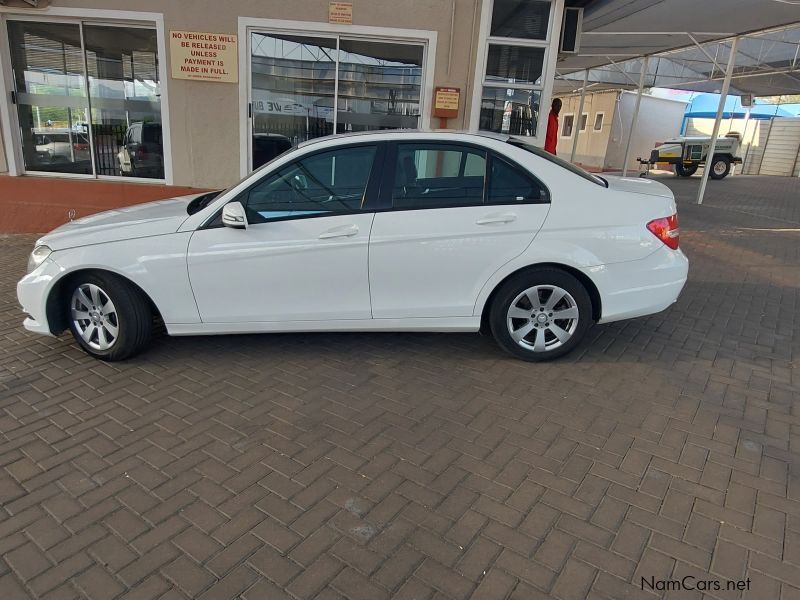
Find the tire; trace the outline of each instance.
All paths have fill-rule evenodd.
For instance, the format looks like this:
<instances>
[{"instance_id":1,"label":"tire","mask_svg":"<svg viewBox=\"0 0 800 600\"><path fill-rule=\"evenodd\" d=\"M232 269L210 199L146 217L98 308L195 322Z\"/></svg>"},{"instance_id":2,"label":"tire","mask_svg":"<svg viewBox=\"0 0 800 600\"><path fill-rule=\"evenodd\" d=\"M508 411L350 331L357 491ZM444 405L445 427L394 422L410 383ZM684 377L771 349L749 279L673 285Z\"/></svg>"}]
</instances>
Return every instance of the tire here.
<instances>
[{"instance_id":1,"label":"tire","mask_svg":"<svg viewBox=\"0 0 800 600\"><path fill-rule=\"evenodd\" d=\"M62 300L70 330L80 347L93 357L106 361L118 361L134 356L148 344L152 331L153 317L149 302L145 295L134 285L116 276L105 274L87 273L75 277L65 288L66 292Z\"/></svg>"},{"instance_id":2,"label":"tire","mask_svg":"<svg viewBox=\"0 0 800 600\"><path fill-rule=\"evenodd\" d=\"M503 284L497 291L490 307L489 322L494 337L501 348L520 359L537 362L555 359L572 351L581 341L592 322L592 304L588 293L584 287L575 277L564 271L552 268L533 268L514 276ZM554 305L549 305L552 293L562 294ZM565 315L565 319L551 319L552 315L560 310ZM536 294L536 300L531 300L531 293ZM552 312L546 308L556 308ZM514 311L518 316L511 316Z\"/></svg>"},{"instance_id":3,"label":"tire","mask_svg":"<svg viewBox=\"0 0 800 600\"><path fill-rule=\"evenodd\" d=\"M676 163L674 166L674 171L677 176L684 177L690 177L695 174L698 169L698 165L685 166L681 163Z\"/></svg>"},{"instance_id":4,"label":"tire","mask_svg":"<svg viewBox=\"0 0 800 600\"><path fill-rule=\"evenodd\" d=\"M729 174L731 166L731 161L727 156L715 155L712 161L709 176L712 179L717 180L721 180Z\"/></svg>"}]
</instances>

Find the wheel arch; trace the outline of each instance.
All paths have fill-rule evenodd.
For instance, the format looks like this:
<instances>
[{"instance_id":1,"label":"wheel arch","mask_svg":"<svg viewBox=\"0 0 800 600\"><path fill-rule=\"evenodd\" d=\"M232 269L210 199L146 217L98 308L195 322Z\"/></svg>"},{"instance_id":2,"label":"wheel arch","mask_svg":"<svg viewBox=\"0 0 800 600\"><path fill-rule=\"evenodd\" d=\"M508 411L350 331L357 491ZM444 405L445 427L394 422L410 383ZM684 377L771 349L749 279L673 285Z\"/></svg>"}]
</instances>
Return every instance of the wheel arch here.
<instances>
[{"instance_id":1,"label":"wheel arch","mask_svg":"<svg viewBox=\"0 0 800 600\"><path fill-rule=\"evenodd\" d=\"M67 329L69 325L66 313L63 307L63 299L70 283L83 274L97 274L109 276L122 280L136 288L147 300L154 316L161 318L160 310L147 292L134 281L122 274L108 269L98 268L82 268L66 273L54 283L48 294L45 307L48 326L52 335L58 335Z\"/></svg>"},{"instance_id":2,"label":"wheel arch","mask_svg":"<svg viewBox=\"0 0 800 600\"><path fill-rule=\"evenodd\" d=\"M585 288L590 298L592 305L592 318L595 322L599 321L602 315L602 300L598 289L594 282L584 273L577 268L559 263L551 262L545 262L525 266L517 269L508 274L496 284L488 296L481 309L481 323L480 328L482 332L488 331L488 319L491 306L498 291L509 279L527 271L544 268L557 269L565 272L575 277Z\"/></svg>"}]
</instances>

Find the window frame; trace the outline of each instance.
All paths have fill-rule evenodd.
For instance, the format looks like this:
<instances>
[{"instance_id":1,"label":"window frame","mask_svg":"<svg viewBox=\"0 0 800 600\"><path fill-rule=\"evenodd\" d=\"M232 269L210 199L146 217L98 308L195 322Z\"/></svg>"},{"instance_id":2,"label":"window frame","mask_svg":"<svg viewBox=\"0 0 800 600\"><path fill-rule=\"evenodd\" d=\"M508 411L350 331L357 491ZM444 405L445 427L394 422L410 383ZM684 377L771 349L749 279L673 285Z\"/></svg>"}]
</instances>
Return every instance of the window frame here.
<instances>
[{"instance_id":1,"label":"window frame","mask_svg":"<svg viewBox=\"0 0 800 600\"><path fill-rule=\"evenodd\" d=\"M281 170L289 168L297 162L334 151L363 147L375 147L375 152L362 199L361 207L357 209L339 211L327 213L320 213L269 218L262 222L248 222L248 226L266 225L277 222L330 217L343 215L368 213L377 211L375 205L384 175L382 173L386 164L386 149L388 142L375 141L371 142L361 141L306 152L274 168L267 170L253 182L220 207L217 212L198 228L198 230L219 228L224 226L222 222L222 213L224 206L232 202L240 202L246 211L246 200L252 189L258 186ZM380 168L375 167L380 164Z\"/></svg>"},{"instance_id":2,"label":"window frame","mask_svg":"<svg viewBox=\"0 0 800 600\"><path fill-rule=\"evenodd\" d=\"M568 139L572 138L575 132L575 113L564 113L562 121L560 125L559 137L563 138ZM564 134L564 131L567 124L567 117L572 118L572 123L569 134Z\"/></svg>"},{"instance_id":3,"label":"window frame","mask_svg":"<svg viewBox=\"0 0 800 600\"><path fill-rule=\"evenodd\" d=\"M546 130L546 115L550 105L553 92L553 84L563 13L564 0L549 0L551 5L546 38L541 40L495 36L491 35L491 23L493 14L494 0L483 0L482 5L479 35L470 111L469 116L470 129L480 129L481 112L483 92L485 88L515 89L539 93L539 111L535 134L525 137L543 146ZM490 45L526 46L544 49L541 83L537 86L526 83L511 83L486 80L486 70Z\"/></svg>"},{"instance_id":4,"label":"window frame","mask_svg":"<svg viewBox=\"0 0 800 600\"><path fill-rule=\"evenodd\" d=\"M135 183L166 185L174 185L170 116L169 89L169 65L163 12L156 12L94 8L76 8L57 6L48 6L46 14L32 14L27 9L9 7L0 9L0 29L6 32L9 21L33 21L42 23L73 24L79 25L83 34L83 25L98 25L112 27L154 29L156 37L159 82L163 84L160 89L161 122L163 129L163 178L137 177ZM19 116L13 104L6 100L0 103L0 129L8 133L3 138L9 176L19 176L27 174L43 177L109 181L132 182L130 177L116 175L84 174L26 170L22 150ZM8 100L14 87L12 76L10 48L8 42L0 44L0 94ZM88 75L84 67L84 78L87 82L88 94ZM85 45L82 43L82 51L85 59Z\"/></svg>"},{"instance_id":5,"label":"window frame","mask_svg":"<svg viewBox=\"0 0 800 600\"><path fill-rule=\"evenodd\" d=\"M601 132L605 124L605 120L604 119L605 115L605 111L596 111L592 129L593 132ZM600 116L600 128L597 127L597 117Z\"/></svg>"},{"instance_id":6,"label":"window frame","mask_svg":"<svg viewBox=\"0 0 800 600\"><path fill-rule=\"evenodd\" d=\"M579 129L578 127L578 132L582 133L586 132L588 128L588 119L590 113L585 112L580 115L578 122ZM584 119L585 116L585 121Z\"/></svg>"},{"instance_id":7,"label":"window frame","mask_svg":"<svg viewBox=\"0 0 800 600\"><path fill-rule=\"evenodd\" d=\"M449 141L421 140L401 140L389 142L384 159L383 175L381 180L377 212L401 212L419 210L445 210L461 208L503 206L514 206L536 204L550 204L552 197L550 189L540 178L508 156L490 148L469 142ZM484 178L483 192L480 202L468 202L447 206L427 205L408 207L394 207L392 196L396 174L398 150L398 145L409 145L434 147L441 149L448 147L459 149L463 148L484 153L486 157L486 174ZM544 192L538 199L515 202L489 202L488 198L490 186L492 164L493 160L501 160L514 169L520 170L527 177L539 185L540 189Z\"/></svg>"}]
</instances>

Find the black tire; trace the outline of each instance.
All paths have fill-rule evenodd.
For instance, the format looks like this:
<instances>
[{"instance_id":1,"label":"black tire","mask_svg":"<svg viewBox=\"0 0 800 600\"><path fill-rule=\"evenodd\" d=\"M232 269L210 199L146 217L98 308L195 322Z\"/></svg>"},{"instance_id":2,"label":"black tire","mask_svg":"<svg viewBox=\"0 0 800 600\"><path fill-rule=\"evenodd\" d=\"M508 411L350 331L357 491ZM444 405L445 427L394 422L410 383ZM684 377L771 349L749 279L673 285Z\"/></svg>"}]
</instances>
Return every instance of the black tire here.
<instances>
[{"instance_id":1,"label":"black tire","mask_svg":"<svg viewBox=\"0 0 800 600\"><path fill-rule=\"evenodd\" d=\"M698 169L698 165L692 165L686 166L681 163L676 163L674 166L674 171L677 176L684 177L690 177L695 174Z\"/></svg>"},{"instance_id":2,"label":"black tire","mask_svg":"<svg viewBox=\"0 0 800 600\"><path fill-rule=\"evenodd\" d=\"M110 362L123 360L132 357L143 349L149 342L153 326L153 316L148 299L139 288L119 277L103 273L85 273L74 277L65 288L65 293L62 300L70 330L79 346L93 357ZM80 320L78 325L72 315L75 291L93 285L100 289L101 295L107 297L115 309L114 320L111 324L117 328L117 334L107 348L97 348L98 343L84 338L79 327L94 327L95 331L98 327L88 320ZM103 335L109 336L111 329L105 329ZM110 319L112 313L106 313L105 318ZM94 316L97 311L87 311Z\"/></svg>"},{"instance_id":3,"label":"black tire","mask_svg":"<svg viewBox=\"0 0 800 600\"><path fill-rule=\"evenodd\" d=\"M731 166L731 162L729 157L720 155L715 155L712 161L709 174L710 179L721 180L729 174Z\"/></svg>"},{"instance_id":4,"label":"black tire","mask_svg":"<svg viewBox=\"0 0 800 600\"><path fill-rule=\"evenodd\" d=\"M579 344L592 322L592 304L588 293L581 282L567 272L554 268L533 268L517 274L504 283L497 291L490 307L489 322L495 340L504 350L521 359L534 362L550 360L563 356L571 351ZM577 319L574 325L570 319L558 320L554 319L552 324L564 331L571 330L571 335L564 341L557 340L549 321L540 329L537 319L527 318L517 319L508 315L513 303L519 311L531 311L531 316L540 312L548 317L559 310L577 308ZM534 304L525 297L518 299L525 291L537 286L543 286L536 293L541 307L546 305L550 298L547 294L548 290L552 293L555 286L568 294L553 306L556 311L541 310L536 313ZM529 329L527 334L521 336L522 343L518 343L511 335L509 320L517 333L533 325L536 329ZM534 350L541 334L545 349ZM548 350L547 345L553 346Z\"/></svg>"}]
</instances>

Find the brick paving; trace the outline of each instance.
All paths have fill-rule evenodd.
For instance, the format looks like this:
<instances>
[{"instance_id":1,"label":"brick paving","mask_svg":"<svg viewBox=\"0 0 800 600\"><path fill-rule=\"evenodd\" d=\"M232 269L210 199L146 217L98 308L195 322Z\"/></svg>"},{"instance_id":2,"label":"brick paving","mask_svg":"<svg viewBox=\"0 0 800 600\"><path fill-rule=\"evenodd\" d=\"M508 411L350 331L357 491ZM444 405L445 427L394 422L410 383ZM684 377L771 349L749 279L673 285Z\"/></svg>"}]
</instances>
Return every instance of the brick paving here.
<instances>
[{"instance_id":1,"label":"brick paving","mask_svg":"<svg viewBox=\"0 0 800 600\"><path fill-rule=\"evenodd\" d=\"M800 591L800 398L798 315L800 308L800 179L740 177L709 183L709 197L702 208L689 203L698 180L664 179L680 198L683 245L692 262L689 283L677 305L660 315L594 328L580 351L559 362L535 366L508 358L486 337L455 334L320 334L158 339L150 352L123 364L102 364L81 353L68 338L46 339L23 332L14 290L33 236L0 237L0 591L1 598L367 598L610 598L701 597L699 592L650 592L640 579L750 580L750 592L709 591L707 598L797 598Z\"/></svg>"}]
</instances>

